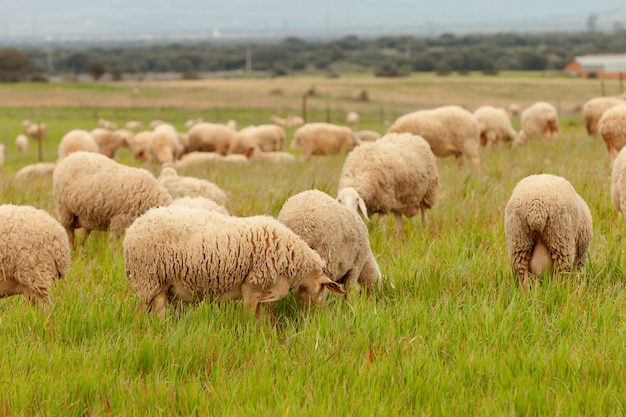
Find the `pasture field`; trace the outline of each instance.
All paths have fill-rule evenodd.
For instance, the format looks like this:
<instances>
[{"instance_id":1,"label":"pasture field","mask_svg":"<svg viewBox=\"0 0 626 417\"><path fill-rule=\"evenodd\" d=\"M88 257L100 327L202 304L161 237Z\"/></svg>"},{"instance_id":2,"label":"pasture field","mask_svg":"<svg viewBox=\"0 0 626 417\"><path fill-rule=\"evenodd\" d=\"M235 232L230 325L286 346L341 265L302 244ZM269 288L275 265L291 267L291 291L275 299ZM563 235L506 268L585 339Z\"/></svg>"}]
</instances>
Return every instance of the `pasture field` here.
<instances>
[{"instance_id":1,"label":"pasture field","mask_svg":"<svg viewBox=\"0 0 626 417\"><path fill-rule=\"evenodd\" d=\"M4 169L0 174L0 203L30 204L55 214L50 178L18 183L13 176L20 167L37 161L37 146L32 142L27 155L17 154L13 141L23 118L40 119L50 126L43 148L44 161L55 161L57 140L71 128L95 128L98 116L121 123L136 118L146 123L157 116L181 126L187 118L236 119L240 125L267 123L271 114L299 111L299 88L314 84L326 95L312 96L310 120L324 120L327 107L336 123L353 103L363 116L359 127L381 130L381 107L389 114L432 104L525 104L540 100L561 103L561 135L551 141L533 141L522 147L497 146L481 150L480 169L448 158L437 160L440 177L437 203L430 212L427 226L417 217L407 220L401 233L396 233L392 220L380 225L375 216L368 225L372 247L384 276L384 287L373 297L355 294L347 300L331 295L326 305L306 313L298 311L292 295L263 309L267 314L260 324L242 310L241 303L201 303L178 317L173 312L163 320L135 309L140 302L125 277L121 241L109 247L106 233L95 232L72 252L71 273L51 288L51 305L46 309L31 306L22 296L0 299L0 415L50 416L121 415L125 416L370 415L625 415L626 409L626 289L623 264L624 220L611 204L609 157L600 139L586 136L579 110L584 100L600 94L598 81L540 76L472 77L412 77L408 79L386 80L355 76L332 79L220 80L142 85L138 94L154 94L154 100L129 105L120 98L132 94L132 86L90 84L85 86L43 85L0 86L0 126L9 142ZM515 184L526 175L549 172L567 178L590 206L595 229L587 264L580 273L541 276L528 292L516 281L507 258L503 222L504 207ZM285 166L257 163L243 166L215 165L182 172L216 182L228 195L227 209L234 215L277 214L286 198L300 191L316 187L334 196L345 154ZM370 93L370 103L341 98L342 92L365 89ZM255 97L255 92L271 90L281 82L284 94ZM117 156L119 162L135 165L126 149ZM325 83L344 83L335 91Z\"/></svg>"}]
</instances>

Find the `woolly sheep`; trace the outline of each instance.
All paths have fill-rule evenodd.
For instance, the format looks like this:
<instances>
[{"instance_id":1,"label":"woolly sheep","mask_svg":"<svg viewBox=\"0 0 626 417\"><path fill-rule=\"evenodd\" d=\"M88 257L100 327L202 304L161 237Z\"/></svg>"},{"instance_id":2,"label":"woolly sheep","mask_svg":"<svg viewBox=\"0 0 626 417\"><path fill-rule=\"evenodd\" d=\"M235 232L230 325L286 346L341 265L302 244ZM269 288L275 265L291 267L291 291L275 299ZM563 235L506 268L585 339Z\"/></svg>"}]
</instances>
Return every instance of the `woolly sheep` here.
<instances>
[{"instance_id":1,"label":"woolly sheep","mask_svg":"<svg viewBox=\"0 0 626 417\"><path fill-rule=\"evenodd\" d=\"M154 120L152 120L149 124L150 129L154 129L153 130L160 125L164 124L168 124L168 123L162 120L158 119Z\"/></svg>"},{"instance_id":2,"label":"woolly sheep","mask_svg":"<svg viewBox=\"0 0 626 417\"><path fill-rule=\"evenodd\" d=\"M518 104L514 103L510 103L507 107L507 112L510 118L511 117L518 117L520 114L520 108Z\"/></svg>"},{"instance_id":3,"label":"woolly sheep","mask_svg":"<svg viewBox=\"0 0 626 417\"><path fill-rule=\"evenodd\" d=\"M262 151L257 147L249 148L245 155L250 161L261 162L259 161L278 164L281 163L293 163L297 162L296 157L292 154L287 152L281 151L266 152Z\"/></svg>"},{"instance_id":4,"label":"woolly sheep","mask_svg":"<svg viewBox=\"0 0 626 417\"><path fill-rule=\"evenodd\" d=\"M361 143L360 139L353 133L351 129L345 126L340 126L329 123L318 122L320 123L308 123L298 128L294 133L291 145L291 149L302 151L302 157L306 160L312 155L320 155L335 154L344 152L348 152Z\"/></svg>"},{"instance_id":5,"label":"woolly sheep","mask_svg":"<svg viewBox=\"0 0 626 417\"><path fill-rule=\"evenodd\" d=\"M70 154L78 151L82 151L98 153L99 151L99 147L94 137L88 131L81 129L74 129L65 134L59 143L57 152L59 162Z\"/></svg>"},{"instance_id":6,"label":"woolly sheep","mask_svg":"<svg viewBox=\"0 0 626 417\"><path fill-rule=\"evenodd\" d=\"M224 156L220 154L215 152L203 152L195 151L183 155L180 159L174 163L174 167L179 170L189 169L206 166L219 162Z\"/></svg>"},{"instance_id":7,"label":"woolly sheep","mask_svg":"<svg viewBox=\"0 0 626 417\"><path fill-rule=\"evenodd\" d=\"M518 143L525 144L531 139L536 138L542 138L549 140L552 136L560 133L558 114L556 108L549 103L541 101L535 103L523 111L521 115L521 130L518 136Z\"/></svg>"},{"instance_id":8,"label":"woolly sheep","mask_svg":"<svg viewBox=\"0 0 626 417\"><path fill-rule=\"evenodd\" d=\"M26 153L28 150L29 140L27 136L23 134L19 134L16 138L15 140L15 144L18 151L22 153Z\"/></svg>"},{"instance_id":9,"label":"woolly sheep","mask_svg":"<svg viewBox=\"0 0 626 417\"><path fill-rule=\"evenodd\" d=\"M156 310L160 316L164 315L167 304L198 302L206 298L213 300L243 299L245 309L254 311L259 318L259 304L278 300L284 297L290 289L297 288L301 306L318 303L324 287L343 294L339 286L323 274L324 263L318 254L293 232L275 219L268 216L241 218L230 217L202 210L183 207L163 207L150 210L140 217L128 228L123 243L123 250L126 275L133 289L137 292L149 311Z\"/></svg>"},{"instance_id":10,"label":"woolly sheep","mask_svg":"<svg viewBox=\"0 0 626 417\"><path fill-rule=\"evenodd\" d=\"M623 147L619 152L613 163L610 188L611 198L614 206L617 211L621 212L624 217L626 217L626 152Z\"/></svg>"},{"instance_id":11,"label":"woolly sheep","mask_svg":"<svg viewBox=\"0 0 626 417\"><path fill-rule=\"evenodd\" d=\"M480 139L480 127L475 117L468 111L459 106L444 106L433 109L415 111L399 117L388 129L386 133L410 133L423 137L429 144L435 156L442 157L453 155L460 161L463 155L478 165L480 161L479 157Z\"/></svg>"},{"instance_id":12,"label":"woolly sheep","mask_svg":"<svg viewBox=\"0 0 626 417\"><path fill-rule=\"evenodd\" d=\"M521 180L514 188L505 209L504 222L508 254L515 273L522 281L524 288L529 287L529 273L539 275L544 271L555 266L557 271L566 271L583 267L587 259L587 252L593 234L591 213L586 203L576 192L573 186L564 178L549 174L529 175Z\"/></svg>"},{"instance_id":13,"label":"woolly sheep","mask_svg":"<svg viewBox=\"0 0 626 417\"><path fill-rule=\"evenodd\" d=\"M41 122L33 123L29 120L25 120L21 123L24 129L24 133L32 140L42 140L45 138L47 131L47 125Z\"/></svg>"},{"instance_id":14,"label":"woolly sheep","mask_svg":"<svg viewBox=\"0 0 626 417\"><path fill-rule=\"evenodd\" d=\"M585 124L586 130L589 136L596 136L598 133L598 122L603 113L608 109L619 104L626 104L626 101L623 100L617 97L609 97L603 96L601 97L594 97L585 102L582 108L582 116Z\"/></svg>"},{"instance_id":15,"label":"woolly sheep","mask_svg":"<svg viewBox=\"0 0 626 417\"><path fill-rule=\"evenodd\" d=\"M351 111L346 114L346 124L352 128L352 129L356 129L357 126L360 120L359 114L355 111Z\"/></svg>"},{"instance_id":16,"label":"woolly sheep","mask_svg":"<svg viewBox=\"0 0 626 417\"><path fill-rule=\"evenodd\" d=\"M355 131L356 136L363 142L368 142L375 141L381 138L382 136L379 132L372 130L358 130L360 131Z\"/></svg>"},{"instance_id":17,"label":"woolly sheep","mask_svg":"<svg viewBox=\"0 0 626 417\"><path fill-rule=\"evenodd\" d=\"M134 135L130 130L124 129L111 130L102 128L96 128L90 132L98 144L99 152L110 158L114 158L118 149L123 148L130 148L133 142Z\"/></svg>"},{"instance_id":18,"label":"woolly sheep","mask_svg":"<svg viewBox=\"0 0 626 417\"><path fill-rule=\"evenodd\" d=\"M278 220L287 226L305 241L313 249L318 253L325 262L324 274L336 282L345 283L345 289L347 293L358 284L369 291L373 290L375 285L381 283L381 273L370 247L368 229L356 212L341 204L335 199L320 190L307 190L292 196L285 202L278 216Z\"/></svg>"},{"instance_id":19,"label":"woolly sheep","mask_svg":"<svg viewBox=\"0 0 626 417\"><path fill-rule=\"evenodd\" d=\"M161 165L162 164L171 163L182 155L184 148L180 141L178 133L175 127L170 124L165 123L159 125L153 130L153 134L148 145L147 151L149 160Z\"/></svg>"},{"instance_id":20,"label":"woolly sheep","mask_svg":"<svg viewBox=\"0 0 626 417\"><path fill-rule=\"evenodd\" d=\"M252 147L257 147L264 152L281 151L284 149L285 137L285 132L282 127L274 124L264 124L266 125L250 126L246 127L237 133L230 145L228 151L229 154L235 153L244 154Z\"/></svg>"},{"instance_id":21,"label":"woolly sheep","mask_svg":"<svg viewBox=\"0 0 626 417\"><path fill-rule=\"evenodd\" d=\"M189 119L184 123L184 127L188 130L189 129L196 124L204 121L202 117L198 117L200 118L195 118Z\"/></svg>"},{"instance_id":22,"label":"woolly sheep","mask_svg":"<svg viewBox=\"0 0 626 417\"><path fill-rule=\"evenodd\" d=\"M365 143L351 151L346 158L340 175L337 200L355 211L360 209L366 218L373 213L387 214L393 213L396 220L396 227L402 227L402 214L410 218L421 211L423 224L426 222L426 210L432 207L435 203L439 177L434 154L424 138L408 133L389 133L378 141Z\"/></svg>"},{"instance_id":23,"label":"woolly sheep","mask_svg":"<svg viewBox=\"0 0 626 417\"><path fill-rule=\"evenodd\" d=\"M491 106L481 106L474 111L474 116L478 122L480 127L480 142L481 146L492 145L501 141L511 144L515 144L517 140L517 133L513 128L508 114L504 109Z\"/></svg>"},{"instance_id":24,"label":"woolly sheep","mask_svg":"<svg viewBox=\"0 0 626 417\"><path fill-rule=\"evenodd\" d=\"M142 127L143 125L141 121L135 120L131 120L133 121L128 121L125 126L126 128L132 131L138 130L142 129Z\"/></svg>"},{"instance_id":25,"label":"woolly sheep","mask_svg":"<svg viewBox=\"0 0 626 417\"><path fill-rule=\"evenodd\" d=\"M165 188L173 198L182 197L204 197L209 198L222 205L226 202L226 195L224 191L220 189L217 185L209 181L193 177L183 176L179 176L175 168L171 167L164 167L161 172L158 178L159 184Z\"/></svg>"},{"instance_id":26,"label":"woolly sheep","mask_svg":"<svg viewBox=\"0 0 626 417\"><path fill-rule=\"evenodd\" d=\"M227 209L223 206L211 199L203 197L181 197L173 199L173 200L169 207L176 207L181 206L189 208L200 209L216 212L226 216L230 215Z\"/></svg>"},{"instance_id":27,"label":"woolly sheep","mask_svg":"<svg viewBox=\"0 0 626 417\"><path fill-rule=\"evenodd\" d=\"M33 178L50 177L51 179L56 164L54 163L39 162L34 164L26 165L16 172L15 177L16 181L22 181Z\"/></svg>"},{"instance_id":28,"label":"woolly sheep","mask_svg":"<svg viewBox=\"0 0 626 417\"><path fill-rule=\"evenodd\" d=\"M612 168L615 159L620 150L626 145L626 104L620 104L607 109L603 114L598 122L598 131L604 142L606 148L609 153Z\"/></svg>"},{"instance_id":29,"label":"woolly sheep","mask_svg":"<svg viewBox=\"0 0 626 417\"><path fill-rule=\"evenodd\" d=\"M147 131L142 131L135 134L131 144L131 149L133 153L133 160L143 162L147 162L149 158L149 151L148 151L150 143L152 140L154 133L153 131L145 130Z\"/></svg>"},{"instance_id":30,"label":"woolly sheep","mask_svg":"<svg viewBox=\"0 0 626 417\"><path fill-rule=\"evenodd\" d=\"M222 124L203 122L196 124L189 129L188 134L188 138L189 144L185 152L201 151L208 152L216 152L226 156L231 143L235 140L237 133L234 129Z\"/></svg>"},{"instance_id":31,"label":"woolly sheep","mask_svg":"<svg viewBox=\"0 0 626 417\"><path fill-rule=\"evenodd\" d=\"M45 303L49 302L49 291L55 279L66 277L70 266L70 247L67 236L62 226L51 216L45 211L29 206L21 206L6 204L0 206L0 265L0 298L21 294L32 302L41 301Z\"/></svg>"},{"instance_id":32,"label":"woolly sheep","mask_svg":"<svg viewBox=\"0 0 626 417\"><path fill-rule=\"evenodd\" d=\"M75 152L59 162L53 173L53 196L61 223L67 232L70 244L74 246L74 229L82 227L85 231L87 237L92 230L110 230L109 241L113 243L113 238L120 236L133 220L150 208L171 204L171 197L150 172L144 169L125 166L99 153Z\"/></svg>"},{"instance_id":33,"label":"woolly sheep","mask_svg":"<svg viewBox=\"0 0 626 417\"><path fill-rule=\"evenodd\" d=\"M117 124L111 121L101 118L98 121L98 123L99 127L105 129L109 130L113 130L117 129Z\"/></svg>"}]
</instances>

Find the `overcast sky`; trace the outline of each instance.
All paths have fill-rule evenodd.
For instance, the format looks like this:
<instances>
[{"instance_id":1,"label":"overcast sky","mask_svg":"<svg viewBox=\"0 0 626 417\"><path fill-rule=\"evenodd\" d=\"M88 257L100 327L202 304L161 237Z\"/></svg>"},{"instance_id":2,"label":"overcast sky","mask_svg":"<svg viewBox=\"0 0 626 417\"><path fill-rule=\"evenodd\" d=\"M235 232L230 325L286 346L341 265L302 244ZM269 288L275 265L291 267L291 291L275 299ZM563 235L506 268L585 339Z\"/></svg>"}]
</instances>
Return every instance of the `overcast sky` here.
<instances>
[{"instance_id":1,"label":"overcast sky","mask_svg":"<svg viewBox=\"0 0 626 417\"><path fill-rule=\"evenodd\" d=\"M538 27L553 31L585 30L589 16L596 15L596 28L607 31L617 24L626 25L626 0L469 0L424 1L420 0L324 0L312 1L278 0L223 0L219 1L181 0L98 0L94 1L74 0L0 0L0 34L5 40L24 36L122 34L153 33L157 34L182 33L274 32L298 34L304 32L357 32L365 30L378 34L405 32L419 32L466 31L532 31Z\"/></svg>"}]
</instances>

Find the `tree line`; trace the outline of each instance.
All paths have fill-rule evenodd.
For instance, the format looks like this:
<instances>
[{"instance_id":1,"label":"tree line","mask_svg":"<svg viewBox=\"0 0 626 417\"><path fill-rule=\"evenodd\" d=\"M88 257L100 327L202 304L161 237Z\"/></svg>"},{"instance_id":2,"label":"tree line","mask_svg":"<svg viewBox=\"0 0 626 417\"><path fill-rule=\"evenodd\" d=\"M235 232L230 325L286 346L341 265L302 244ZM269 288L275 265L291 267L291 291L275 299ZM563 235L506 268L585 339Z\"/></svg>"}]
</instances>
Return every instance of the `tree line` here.
<instances>
[{"instance_id":1,"label":"tree line","mask_svg":"<svg viewBox=\"0 0 626 417\"><path fill-rule=\"evenodd\" d=\"M0 81L45 81L51 74L90 74L97 79L109 72L113 79L120 79L126 74L177 72L184 78L193 78L204 72L237 71L261 71L273 76L277 76L305 72L323 72L334 75L347 71L372 71L378 76L403 76L415 71L436 72L443 75L453 72L464 73L474 71L493 74L506 70L562 70L575 56L605 53L626 53L626 30L621 29L608 33L591 31L578 33L553 33L537 34L505 33L490 35L457 35L446 33L436 37L420 38L409 36L384 36L373 39L362 39L354 35L323 41L307 40L296 37L289 37L277 42L227 43L223 42L175 43L164 45L69 46L65 45L30 46L0 49Z\"/></svg>"}]
</instances>

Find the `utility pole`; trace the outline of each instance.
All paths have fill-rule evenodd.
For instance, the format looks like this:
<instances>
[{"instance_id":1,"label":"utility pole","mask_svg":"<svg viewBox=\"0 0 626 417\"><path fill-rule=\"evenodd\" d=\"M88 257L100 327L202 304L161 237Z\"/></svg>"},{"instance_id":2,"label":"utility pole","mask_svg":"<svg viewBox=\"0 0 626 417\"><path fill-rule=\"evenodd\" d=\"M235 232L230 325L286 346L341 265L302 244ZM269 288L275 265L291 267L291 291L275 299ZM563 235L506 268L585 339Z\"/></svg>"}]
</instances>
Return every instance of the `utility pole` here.
<instances>
[{"instance_id":1,"label":"utility pole","mask_svg":"<svg viewBox=\"0 0 626 417\"><path fill-rule=\"evenodd\" d=\"M250 75L252 71L252 58L251 49L252 48L248 47L246 49L246 68L245 70L247 75Z\"/></svg>"}]
</instances>

